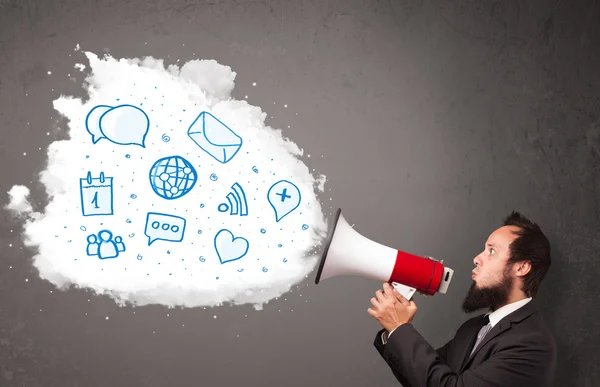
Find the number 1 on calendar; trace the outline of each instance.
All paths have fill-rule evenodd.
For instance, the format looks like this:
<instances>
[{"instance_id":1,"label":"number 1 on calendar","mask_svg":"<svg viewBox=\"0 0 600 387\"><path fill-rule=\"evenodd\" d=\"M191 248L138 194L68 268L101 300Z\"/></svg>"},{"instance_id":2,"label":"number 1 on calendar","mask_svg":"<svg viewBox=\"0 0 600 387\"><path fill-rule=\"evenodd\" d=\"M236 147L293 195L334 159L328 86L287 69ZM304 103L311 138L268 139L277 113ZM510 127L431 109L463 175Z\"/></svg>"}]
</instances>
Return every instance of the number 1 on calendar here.
<instances>
[{"instance_id":1,"label":"number 1 on calendar","mask_svg":"<svg viewBox=\"0 0 600 387\"><path fill-rule=\"evenodd\" d=\"M98 194L97 190L94 194L94 198L93 198L92 203L95 207L93 208L98 209L101 208L98 205Z\"/></svg>"}]
</instances>

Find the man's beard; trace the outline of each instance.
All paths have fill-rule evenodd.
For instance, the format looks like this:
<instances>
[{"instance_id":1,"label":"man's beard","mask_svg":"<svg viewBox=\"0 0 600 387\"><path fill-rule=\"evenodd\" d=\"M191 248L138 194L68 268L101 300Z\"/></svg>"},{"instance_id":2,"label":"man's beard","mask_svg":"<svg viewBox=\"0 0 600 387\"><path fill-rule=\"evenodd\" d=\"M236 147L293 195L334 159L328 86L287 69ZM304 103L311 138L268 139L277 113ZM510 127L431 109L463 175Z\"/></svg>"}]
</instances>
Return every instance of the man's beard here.
<instances>
[{"instance_id":1,"label":"man's beard","mask_svg":"<svg viewBox=\"0 0 600 387\"><path fill-rule=\"evenodd\" d=\"M513 284L513 278L508 275L508 273L504 273L502 282L493 286L484 288L477 288L474 280L462 304L462 310L467 313L473 312L485 308L493 311L506 304Z\"/></svg>"}]
</instances>

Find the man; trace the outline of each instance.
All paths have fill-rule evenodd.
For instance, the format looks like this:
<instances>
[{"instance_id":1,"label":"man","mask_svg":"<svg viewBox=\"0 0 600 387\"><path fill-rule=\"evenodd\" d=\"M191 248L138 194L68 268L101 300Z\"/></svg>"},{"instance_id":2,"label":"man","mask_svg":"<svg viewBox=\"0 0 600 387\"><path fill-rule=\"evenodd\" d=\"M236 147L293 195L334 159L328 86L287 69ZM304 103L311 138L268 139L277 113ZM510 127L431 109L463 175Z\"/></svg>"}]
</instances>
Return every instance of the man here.
<instances>
[{"instance_id":1,"label":"man","mask_svg":"<svg viewBox=\"0 0 600 387\"><path fill-rule=\"evenodd\" d=\"M538 226L514 210L504 221L504 225L493 232L486 241L484 250L474 258L475 268L472 273L473 281L462 305L464 311L468 313L486 308L489 312L467 320L458 330L453 339L437 350L433 349L416 330L411 323L417 309L413 300L409 301L384 282L384 290L378 290L368 311L384 328L377 333L374 344L381 356L385 359L398 381L405 387L548 387L553 385L556 363L556 348L554 338L537 310L534 298L551 264L549 242Z\"/></svg>"}]
</instances>

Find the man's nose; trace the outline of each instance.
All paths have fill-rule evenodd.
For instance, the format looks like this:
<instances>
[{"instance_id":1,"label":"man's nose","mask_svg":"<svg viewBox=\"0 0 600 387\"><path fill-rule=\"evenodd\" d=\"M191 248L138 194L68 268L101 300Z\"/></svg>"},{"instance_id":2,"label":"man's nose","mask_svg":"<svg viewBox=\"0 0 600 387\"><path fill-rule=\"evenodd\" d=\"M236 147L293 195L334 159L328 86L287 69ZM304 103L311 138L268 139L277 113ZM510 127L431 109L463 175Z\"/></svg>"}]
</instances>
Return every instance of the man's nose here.
<instances>
[{"instance_id":1,"label":"man's nose","mask_svg":"<svg viewBox=\"0 0 600 387\"><path fill-rule=\"evenodd\" d=\"M479 266L480 264L479 255L477 256L473 259L473 262L475 266Z\"/></svg>"}]
</instances>

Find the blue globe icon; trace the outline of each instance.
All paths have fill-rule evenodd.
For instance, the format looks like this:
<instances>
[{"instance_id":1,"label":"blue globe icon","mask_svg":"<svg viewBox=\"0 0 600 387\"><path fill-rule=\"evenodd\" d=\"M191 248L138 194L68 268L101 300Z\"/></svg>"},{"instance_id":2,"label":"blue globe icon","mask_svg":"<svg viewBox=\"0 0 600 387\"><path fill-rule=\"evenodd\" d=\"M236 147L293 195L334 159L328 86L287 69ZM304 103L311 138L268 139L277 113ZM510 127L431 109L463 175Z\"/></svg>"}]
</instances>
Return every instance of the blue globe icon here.
<instances>
[{"instance_id":1,"label":"blue globe icon","mask_svg":"<svg viewBox=\"0 0 600 387\"><path fill-rule=\"evenodd\" d=\"M197 173L191 163L182 157L178 156L172 156L158 159L150 169L149 178L153 191L159 196L165 199L170 200L179 198L190 192L197 180Z\"/></svg>"}]
</instances>

